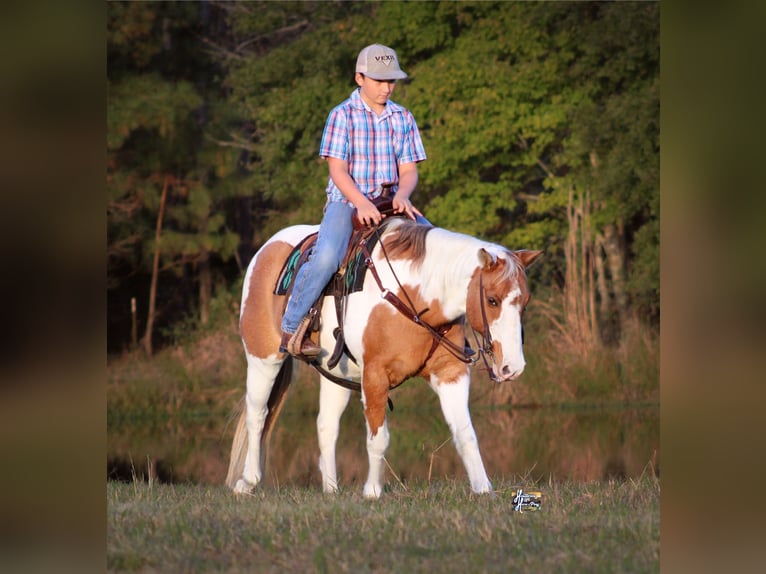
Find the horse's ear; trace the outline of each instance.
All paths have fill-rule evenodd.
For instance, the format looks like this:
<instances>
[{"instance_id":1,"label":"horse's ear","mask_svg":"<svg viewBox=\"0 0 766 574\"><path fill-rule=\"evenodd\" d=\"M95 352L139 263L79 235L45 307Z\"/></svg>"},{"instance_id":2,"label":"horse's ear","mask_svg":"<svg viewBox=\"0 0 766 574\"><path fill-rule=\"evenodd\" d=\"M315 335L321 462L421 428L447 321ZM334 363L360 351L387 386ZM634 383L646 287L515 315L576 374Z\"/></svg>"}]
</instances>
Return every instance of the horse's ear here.
<instances>
[{"instance_id":1,"label":"horse's ear","mask_svg":"<svg viewBox=\"0 0 766 574\"><path fill-rule=\"evenodd\" d=\"M540 250L518 250L513 252L519 257L521 262L525 269L527 268L537 259L544 253Z\"/></svg>"},{"instance_id":2,"label":"horse's ear","mask_svg":"<svg viewBox=\"0 0 766 574\"><path fill-rule=\"evenodd\" d=\"M481 248L478 253L479 261L483 268L488 270L496 261L496 257L489 252L485 249Z\"/></svg>"}]
</instances>

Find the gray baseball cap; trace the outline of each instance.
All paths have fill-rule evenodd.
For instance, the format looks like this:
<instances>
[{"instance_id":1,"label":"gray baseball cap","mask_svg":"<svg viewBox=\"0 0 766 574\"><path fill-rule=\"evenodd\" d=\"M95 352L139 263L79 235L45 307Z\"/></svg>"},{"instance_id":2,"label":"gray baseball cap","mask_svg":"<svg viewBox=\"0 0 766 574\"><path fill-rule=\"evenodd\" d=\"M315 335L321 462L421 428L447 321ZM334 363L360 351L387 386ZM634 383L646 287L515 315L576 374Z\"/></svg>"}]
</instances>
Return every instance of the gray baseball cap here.
<instances>
[{"instance_id":1,"label":"gray baseball cap","mask_svg":"<svg viewBox=\"0 0 766 574\"><path fill-rule=\"evenodd\" d=\"M395 80L404 79L408 77L406 73L400 69L397 54L393 49L379 44L375 44L365 47L359 54L356 65L356 72L362 74L376 80Z\"/></svg>"}]
</instances>

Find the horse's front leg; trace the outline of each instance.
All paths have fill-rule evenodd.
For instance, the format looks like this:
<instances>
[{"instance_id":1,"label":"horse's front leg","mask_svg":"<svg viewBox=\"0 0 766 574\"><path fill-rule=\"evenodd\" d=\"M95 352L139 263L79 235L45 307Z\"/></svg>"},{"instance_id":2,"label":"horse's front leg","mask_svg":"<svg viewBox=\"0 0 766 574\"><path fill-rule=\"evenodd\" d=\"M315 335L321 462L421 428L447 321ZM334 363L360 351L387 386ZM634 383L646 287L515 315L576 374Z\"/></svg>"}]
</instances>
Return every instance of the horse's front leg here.
<instances>
[{"instance_id":1,"label":"horse's front leg","mask_svg":"<svg viewBox=\"0 0 766 574\"><path fill-rule=\"evenodd\" d=\"M364 487L363 493L366 498L379 498L383 489L383 461L389 442L389 433L387 425L385 408L387 404L389 383L385 376L377 376L371 369L365 368L362 389L362 399L365 409L365 415L367 431L367 446L369 465L368 477Z\"/></svg>"},{"instance_id":2,"label":"horse's front leg","mask_svg":"<svg viewBox=\"0 0 766 574\"><path fill-rule=\"evenodd\" d=\"M493 490L482 460L475 431L472 423L468 406L470 380L467 372L454 382L447 382L439 381L438 375L432 375L430 383L432 387L437 393L445 419L452 433L454 443L466 469L472 490L477 493L491 493Z\"/></svg>"},{"instance_id":3,"label":"horse's front leg","mask_svg":"<svg viewBox=\"0 0 766 574\"><path fill-rule=\"evenodd\" d=\"M320 452L319 467L322 476L324 492L329 493L338 492L336 461L336 447L339 431L340 419L349 401L351 391L322 377L320 383L320 390L319 413L317 419L317 429Z\"/></svg>"}]
</instances>

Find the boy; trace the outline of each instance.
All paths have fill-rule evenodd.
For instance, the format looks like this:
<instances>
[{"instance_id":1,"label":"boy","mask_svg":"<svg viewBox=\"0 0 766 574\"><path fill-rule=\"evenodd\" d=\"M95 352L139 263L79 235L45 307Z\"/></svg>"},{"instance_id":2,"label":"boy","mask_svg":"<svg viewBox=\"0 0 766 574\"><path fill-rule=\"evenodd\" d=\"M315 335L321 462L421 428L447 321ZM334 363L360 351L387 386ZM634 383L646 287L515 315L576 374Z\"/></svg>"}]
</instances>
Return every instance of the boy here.
<instances>
[{"instance_id":1,"label":"boy","mask_svg":"<svg viewBox=\"0 0 766 574\"><path fill-rule=\"evenodd\" d=\"M340 265L352 233L352 213L356 207L360 221L368 225L378 224L383 217L371 200L379 194L383 183L393 183L393 205L395 213L404 213L411 219L424 223L429 223L409 200L418 182L417 164L427 158L416 122L410 111L389 99L396 86L396 81L408 77L400 68L396 52L390 48L377 43L362 49L357 58L355 80L359 87L349 97L330 112L324 129L319 155L328 161L329 175L326 191L328 197L316 244L310 258L299 270L282 322L282 338L279 351L310 358L318 356L322 349L307 337L300 340L296 333L309 310Z\"/></svg>"}]
</instances>

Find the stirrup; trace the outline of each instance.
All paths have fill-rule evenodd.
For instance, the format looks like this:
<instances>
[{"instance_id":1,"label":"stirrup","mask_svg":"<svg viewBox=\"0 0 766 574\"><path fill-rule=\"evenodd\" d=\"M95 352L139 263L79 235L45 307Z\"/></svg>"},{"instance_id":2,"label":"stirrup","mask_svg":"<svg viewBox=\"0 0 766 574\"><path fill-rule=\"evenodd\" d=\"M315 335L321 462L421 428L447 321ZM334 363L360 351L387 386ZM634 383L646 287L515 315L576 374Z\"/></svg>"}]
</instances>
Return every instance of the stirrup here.
<instances>
[{"instance_id":1,"label":"stirrup","mask_svg":"<svg viewBox=\"0 0 766 574\"><path fill-rule=\"evenodd\" d=\"M316 344L307 336L307 332L310 325L314 318L314 314L310 314L303 318L294 334L283 333L280 345L280 352L286 352L293 356L298 357L313 358L319 355L322 351L321 347Z\"/></svg>"}]
</instances>

